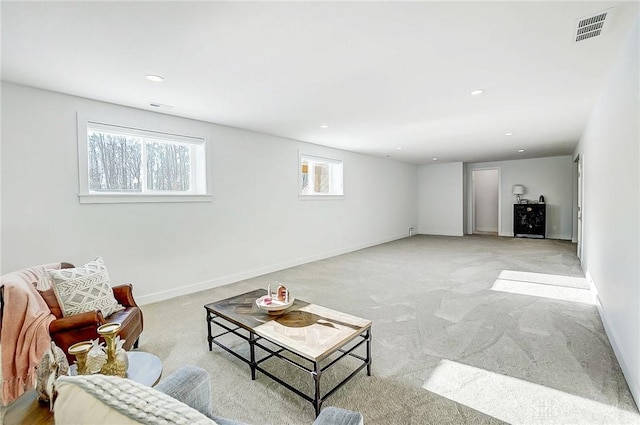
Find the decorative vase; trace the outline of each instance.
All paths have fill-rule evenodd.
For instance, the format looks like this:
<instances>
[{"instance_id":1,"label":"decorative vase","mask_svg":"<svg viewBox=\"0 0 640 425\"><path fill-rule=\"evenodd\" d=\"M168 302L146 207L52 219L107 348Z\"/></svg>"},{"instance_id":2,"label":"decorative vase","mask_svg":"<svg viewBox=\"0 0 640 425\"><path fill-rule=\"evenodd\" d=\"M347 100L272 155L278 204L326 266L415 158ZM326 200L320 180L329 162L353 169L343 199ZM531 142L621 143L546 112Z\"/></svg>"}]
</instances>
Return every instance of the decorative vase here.
<instances>
[{"instance_id":1,"label":"decorative vase","mask_svg":"<svg viewBox=\"0 0 640 425\"><path fill-rule=\"evenodd\" d=\"M288 293L287 288L283 285L279 285L277 289L277 299L281 301L289 301L287 300L288 296Z\"/></svg>"},{"instance_id":2,"label":"decorative vase","mask_svg":"<svg viewBox=\"0 0 640 425\"><path fill-rule=\"evenodd\" d=\"M117 350L119 343L119 339L117 335L121 328L121 324L117 323L109 323L101 326L97 329L98 334L104 338L106 346L107 361L102 367L100 371L102 374L109 375L113 375L122 377L126 376L128 365L128 360L125 362L122 355L117 355ZM126 357L126 351L123 356ZM120 346L121 351L125 351L121 348Z\"/></svg>"},{"instance_id":3,"label":"decorative vase","mask_svg":"<svg viewBox=\"0 0 640 425\"><path fill-rule=\"evenodd\" d=\"M69 354L76 356L77 372L78 375L83 375L91 373L87 371L86 366L87 353L91 350L92 346L93 346L92 341L83 341L72 345L68 349Z\"/></svg>"},{"instance_id":4,"label":"decorative vase","mask_svg":"<svg viewBox=\"0 0 640 425\"><path fill-rule=\"evenodd\" d=\"M128 369L129 364L128 359L128 355L126 351L123 347L125 340L120 338L119 336L116 336L116 362L124 366L125 374Z\"/></svg>"},{"instance_id":5,"label":"decorative vase","mask_svg":"<svg viewBox=\"0 0 640 425\"><path fill-rule=\"evenodd\" d=\"M100 343L99 338L94 339L96 340L92 340L92 346L90 350L86 356L86 366L85 366L87 374L95 374L100 372L107 360L107 355L104 349L104 343Z\"/></svg>"},{"instance_id":6,"label":"decorative vase","mask_svg":"<svg viewBox=\"0 0 640 425\"><path fill-rule=\"evenodd\" d=\"M45 402L49 402L50 410L53 411L53 403L55 396L54 384L56 379L60 376L69 374L69 363L62 349L56 346L55 342L51 341L51 346L43 356L41 361L37 367L36 390L38 394L38 399Z\"/></svg>"}]
</instances>

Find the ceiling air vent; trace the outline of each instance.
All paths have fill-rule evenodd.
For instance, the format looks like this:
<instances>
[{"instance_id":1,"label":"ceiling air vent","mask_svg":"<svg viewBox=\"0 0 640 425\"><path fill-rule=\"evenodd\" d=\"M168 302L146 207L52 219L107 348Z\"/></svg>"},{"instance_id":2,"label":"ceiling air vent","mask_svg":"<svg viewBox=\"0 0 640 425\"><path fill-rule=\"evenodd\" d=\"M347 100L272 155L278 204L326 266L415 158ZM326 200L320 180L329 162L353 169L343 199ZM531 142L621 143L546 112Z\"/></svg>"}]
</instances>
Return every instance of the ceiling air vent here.
<instances>
[{"instance_id":1,"label":"ceiling air vent","mask_svg":"<svg viewBox=\"0 0 640 425\"><path fill-rule=\"evenodd\" d=\"M577 20L577 26L574 41L578 42L595 37L600 36L604 30L605 21L612 11L609 9L587 17L581 18Z\"/></svg>"},{"instance_id":2,"label":"ceiling air vent","mask_svg":"<svg viewBox=\"0 0 640 425\"><path fill-rule=\"evenodd\" d=\"M167 105L155 102L151 102L150 104L149 102L149 106L156 108L163 109L173 109L174 107L170 105Z\"/></svg>"}]
</instances>

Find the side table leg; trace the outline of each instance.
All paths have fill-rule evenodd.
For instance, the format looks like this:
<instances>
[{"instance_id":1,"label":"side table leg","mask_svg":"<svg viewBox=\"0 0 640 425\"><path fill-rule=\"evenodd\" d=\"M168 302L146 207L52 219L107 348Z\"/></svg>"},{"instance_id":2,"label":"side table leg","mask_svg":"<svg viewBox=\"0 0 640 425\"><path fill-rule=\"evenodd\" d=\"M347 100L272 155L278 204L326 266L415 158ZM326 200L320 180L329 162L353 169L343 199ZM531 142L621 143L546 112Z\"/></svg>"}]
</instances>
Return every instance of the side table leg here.
<instances>
[{"instance_id":1,"label":"side table leg","mask_svg":"<svg viewBox=\"0 0 640 425\"><path fill-rule=\"evenodd\" d=\"M250 352L250 357L251 379L254 380L256 379L256 369L255 348L255 343L256 337L254 333L250 332L249 338Z\"/></svg>"},{"instance_id":2,"label":"side table leg","mask_svg":"<svg viewBox=\"0 0 640 425\"><path fill-rule=\"evenodd\" d=\"M314 400L313 405L314 403L315 414L317 418L319 414L321 409L322 402L323 402L320 396L320 380L322 372L321 372L319 363L314 361L314 371L311 373L315 382L315 393Z\"/></svg>"}]
</instances>

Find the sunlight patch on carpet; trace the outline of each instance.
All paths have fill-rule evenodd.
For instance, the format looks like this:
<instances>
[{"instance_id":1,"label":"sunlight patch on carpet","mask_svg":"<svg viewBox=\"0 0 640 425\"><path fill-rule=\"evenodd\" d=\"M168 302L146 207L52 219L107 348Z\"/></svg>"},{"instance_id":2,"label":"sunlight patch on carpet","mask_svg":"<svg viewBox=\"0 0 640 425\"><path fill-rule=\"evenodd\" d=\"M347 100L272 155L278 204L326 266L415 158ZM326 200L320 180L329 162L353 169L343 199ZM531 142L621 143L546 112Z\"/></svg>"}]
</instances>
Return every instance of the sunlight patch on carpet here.
<instances>
[{"instance_id":1,"label":"sunlight patch on carpet","mask_svg":"<svg viewBox=\"0 0 640 425\"><path fill-rule=\"evenodd\" d=\"M424 389L452 400L511 424L586 424L639 424L640 414L621 409L551 388L448 360L442 359L423 386Z\"/></svg>"},{"instance_id":2,"label":"sunlight patch on carpet","mask_svg":"<svg viewBox=\"0 0 640 425\"><path fill-rule=\"evenodd\" d=\"M589 285L584 277L577 277L538 273L507 270L502 270L498 278L499 279L543 284L555 286L559 286L585 289L589 289Z\"/></svg>"},{"instance_id":3,"label":"sunlight patch on carpet","mask_svg":"<svg viewBox=\"0 0 640 425\"><path fill-rule=\"evenodd\" d=\"M498 277L491 288L491 290L561 300L574 302L591 305L595 305L595 298L584 278L546 274L503 270Z\"/></svg>"}]
</instances>

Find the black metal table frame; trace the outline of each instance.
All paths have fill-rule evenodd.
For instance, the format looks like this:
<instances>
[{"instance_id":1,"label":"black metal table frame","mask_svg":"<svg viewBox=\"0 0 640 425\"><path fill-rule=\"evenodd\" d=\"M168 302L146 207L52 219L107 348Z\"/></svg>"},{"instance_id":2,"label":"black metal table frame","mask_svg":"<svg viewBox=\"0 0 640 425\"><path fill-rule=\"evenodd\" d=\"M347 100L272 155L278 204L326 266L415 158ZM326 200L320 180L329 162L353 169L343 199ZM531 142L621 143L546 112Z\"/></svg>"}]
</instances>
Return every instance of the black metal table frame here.
<instances>
[{"instance_id":1,"label":"black metal table frame","mask_svg":"<svg viewBox=\"0 0 640 425\"><path fill-rule=\"evenodd\" d=\"M250 366L252 380L256 380L256 371L260 371L267 376L313 404L316 418L319 414L324 400L332 395L366 366L368 376L371 376L371 327L357 336L362 339L349 348L343 348L354 340L348 341L332 353L341 352L339 356L333 359L327 364L321 367L321 361L314 361L294 352L271 340L260 336L251 330L207 309L208 336L209 352L213 349L213 344L215 344ZM276 357L310 374L314 380L315 385L314 398L308 395L262 368L260 364L272 357ZM358 368L322 396L320 386L320 379L323 373L333 366L345 356L351 356L363 362ZM250 347L250 358L248 359L216 340L221 337L228 334L232 334L248 342ZM313 364L312 368L306 366L281 354L283 352L288 352L303 360ZM270 354L257 360L255 350L256 346ZM226 330L218 335L212 335L211 323ZM353 352L366 343L366 358ZM262 339L279 348L275 351L261 343ZM221 319L235 327L216 321L216 317ZM249 336L241 334L239 330L247 332Z\"/></svg>"}]
</instances>

